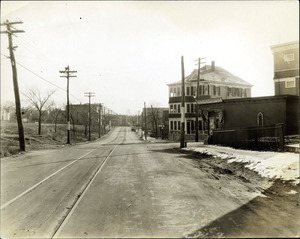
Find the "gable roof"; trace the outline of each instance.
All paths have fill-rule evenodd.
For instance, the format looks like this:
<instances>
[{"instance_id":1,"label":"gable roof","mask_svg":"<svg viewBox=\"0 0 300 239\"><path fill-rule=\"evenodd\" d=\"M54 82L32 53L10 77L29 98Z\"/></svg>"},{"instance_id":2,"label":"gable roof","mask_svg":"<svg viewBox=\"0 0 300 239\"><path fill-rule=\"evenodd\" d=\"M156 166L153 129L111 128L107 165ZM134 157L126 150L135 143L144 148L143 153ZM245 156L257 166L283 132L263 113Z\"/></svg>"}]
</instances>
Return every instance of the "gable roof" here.
<instances>
[{"instance_id":1,"label":"gable roof","mask_svg":"<svg viewBox=\"0 0 300 239\"><path fill-rule=\"evenodd\" d=\"M200 67L201 75L201 79L204 79L204 81L209 82L219 83L233 85L241 85L249 87L250 87L254 86L244 80L218 66L213 67L216 69L212 70L210 65L206 65L201 68ZM185 82L197 82L198 73L198 69L194 69L191 74L186 77L185 78ZM181 83L181 81L177 81L169 84L168 85L176 84Z\"/></svg>"}]
</instances>

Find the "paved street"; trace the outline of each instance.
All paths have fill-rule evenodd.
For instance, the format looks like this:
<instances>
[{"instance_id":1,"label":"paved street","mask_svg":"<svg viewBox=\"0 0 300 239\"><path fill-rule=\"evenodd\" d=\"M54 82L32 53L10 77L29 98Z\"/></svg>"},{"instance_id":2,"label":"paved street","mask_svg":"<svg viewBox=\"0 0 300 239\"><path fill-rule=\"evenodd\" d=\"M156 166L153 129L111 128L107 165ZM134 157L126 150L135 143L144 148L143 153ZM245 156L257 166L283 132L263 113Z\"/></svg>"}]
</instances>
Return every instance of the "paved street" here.
<instances>
[{"instance_id":1,"label":"paved street","mask_svg":"<svg viewBox=\"0 0 300 239\"><path fill-rule=\"evenodd\" d=\"M66 147L55 150L32 152L13 158L3 160L1 166L1 238L52 238L131 237L181 237L190 235L200 229L207 227L218 219L228 221L225 216L239 209L252 200L260 198L260 191L243 180L220 174L219 179L206 169L202 171L198 163L188 155L176 150L178 143L148 143L139 139L136 134L127 127L118 127L100 140L92 143ZM235 224L230 224L227 230L227 235L249 235L240 229L232 234L228 231ZM268 182L261 181L260 188L268 188ZM249 215L248 220L249 227L254 215ZM284 232L293 233L294 228L289 228ZM237 217L246 214L245 209ZM259 216L265 220L264 215Z\"/></svg>"}]
</instances>

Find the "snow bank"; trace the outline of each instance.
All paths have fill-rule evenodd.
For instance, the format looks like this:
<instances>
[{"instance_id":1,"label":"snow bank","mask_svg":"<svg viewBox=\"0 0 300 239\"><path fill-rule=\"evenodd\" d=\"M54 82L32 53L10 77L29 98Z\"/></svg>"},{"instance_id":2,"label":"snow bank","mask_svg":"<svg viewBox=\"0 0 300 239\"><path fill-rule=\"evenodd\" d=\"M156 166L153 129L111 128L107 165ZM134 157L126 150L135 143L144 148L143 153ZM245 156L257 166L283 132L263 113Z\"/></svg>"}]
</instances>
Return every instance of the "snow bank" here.
<instances>
[{"instance_id":1,"label":"snow bank","mask_svg":"<svg viewBox=\"0 0 300 239\"><path fill-rule=\"evenodd\" d=\"M294 153L282 152L264 152L241 150L234 149L227 147L223 147L207 145L196 146L198 147L190 147L185 149L188 150L196 151L201 153L228 160L229 163L236 162L241 162L246 163L246 167L257 172L261 176L275 179L290 180L294 181L296 183L300 183L299 176L299 154Z\"/></svg>"}]
</instances>

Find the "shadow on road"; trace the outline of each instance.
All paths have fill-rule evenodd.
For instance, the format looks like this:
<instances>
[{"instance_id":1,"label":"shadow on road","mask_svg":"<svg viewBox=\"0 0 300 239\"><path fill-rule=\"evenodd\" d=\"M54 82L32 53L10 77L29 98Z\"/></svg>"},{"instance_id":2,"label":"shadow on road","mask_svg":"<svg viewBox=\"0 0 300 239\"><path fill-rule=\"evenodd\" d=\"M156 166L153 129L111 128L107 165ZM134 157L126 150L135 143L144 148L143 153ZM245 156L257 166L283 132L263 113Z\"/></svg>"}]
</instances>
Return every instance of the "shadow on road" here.
<instances>
[{"instance_id":1,"label":"shadow on road","mask_svg":"<svg viewBox=\"0 0 300 239\"><path fill-rule=\"evenodd\" d=\"M212 156L210 155L205 154L193 151L188 151L178 148L166 148L162 149L151 149L151 151L156 152L163 153L167 153L177 155L179 157L184 157L190 159L195 159L199 160L208 158L212 158Z\"/></svg>"},{"instance_id":2,"label":"shadow on road","mask_svg":"<svg viewBox=\"0 0 300 239\"><path fill-rule=\"evenodd\" d=\"M276 180L270 188L266 189L263 193L264 196L258 196L246 204L214 221L208 225L187 236L190 237L250 237L269 237L273 238L278 237L299 237L300 233L299 232L300 225L299 220L300 216L299 203L299 188L291 183Z\"/></svg>"}]
</instances>

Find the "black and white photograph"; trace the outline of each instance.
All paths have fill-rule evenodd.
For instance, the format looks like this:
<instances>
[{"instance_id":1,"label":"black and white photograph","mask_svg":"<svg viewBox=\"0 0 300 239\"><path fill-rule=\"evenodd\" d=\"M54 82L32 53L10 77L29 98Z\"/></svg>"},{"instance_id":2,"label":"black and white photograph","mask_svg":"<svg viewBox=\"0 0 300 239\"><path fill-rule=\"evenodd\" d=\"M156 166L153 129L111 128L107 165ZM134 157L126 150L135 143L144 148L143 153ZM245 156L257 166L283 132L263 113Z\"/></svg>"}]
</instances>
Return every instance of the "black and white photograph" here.
<instances>
[{"instance_id":1,"label":"black and white photograph","mask_svg":"<svg viewBox=\"0 0 300 239\"><path fill-rule=\"evenodd\" d=\"M298 0L260 1L5 1L1 3L1 149L0 156L1 178L0 239L17 238L209 238L299 238L300 234L299 112L299 4Z\"/></svg>"}]
</instances>

